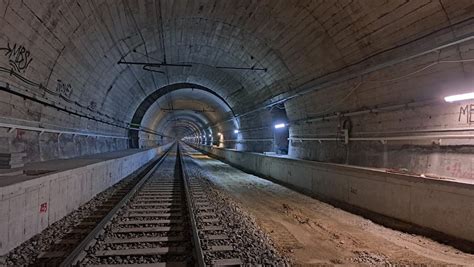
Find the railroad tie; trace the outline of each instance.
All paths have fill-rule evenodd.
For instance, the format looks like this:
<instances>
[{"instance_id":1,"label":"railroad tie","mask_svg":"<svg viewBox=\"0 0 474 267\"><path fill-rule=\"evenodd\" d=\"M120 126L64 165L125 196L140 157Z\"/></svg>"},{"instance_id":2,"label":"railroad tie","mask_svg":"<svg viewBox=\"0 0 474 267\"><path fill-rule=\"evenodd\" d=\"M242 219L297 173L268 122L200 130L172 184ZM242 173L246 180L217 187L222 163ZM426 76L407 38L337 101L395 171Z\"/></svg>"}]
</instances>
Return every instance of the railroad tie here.
<instances>
[{"instance_id":1,"label":"railroad tie","mask_svg":"<svg viewBox=\"0 0 474 267\"><path fill-rule=\"evenodd\" d=\"M243 262L239 259L222 259L220 260L212 260L213 266L242 266L243 264Z\"/></svg>"},{"instance_id":2,"label":"railroad tie","mask_svg":"<svg viewBox=\"0 0 474 267\"><path fill-rule=\"evenodd\" d=\"M183 227L179 226L175 226L171 227L137 227L125 228L113 229L112 232L115 233L141 233L160 232L170 232L183 231Z\"/></svg>"},{"instance_id":3,"label":"railroad tie","mask_svg":"<svg viewBox=\"0 0 474 267\"><path fill-rule=\"evenodd\" d=\"M225 240L230 238L226 235L204 235L204 238L202 239L209 240Z\"/></svg>"},{"instance_id":4,"label":"railroad tie","mask_svg":"<svg viewBox=\"0 0 474 267\"><path fill-rule=\"evenodd\" d=\"M131 212L175 212L180 211L183 209L181 208L150 208L146 209L140 208L129 208L128 211Z\"/></svg>"},{"instance_id":5,"label":"railroad tie","mask_svg":"<svg viewBox=\"0 0 474 267\"><path fill-rule=\"evenodd\" d=\"M204 223L215 223L219 222L219 219L217 218L205 218L200 220Z\"/></svg>"},{"instance_id":6,"label":"railroad tie","mask_svg":"<svg viewBox=\"0 0 474 267\"><path fill-rule=\"evenodd\" d=\"M59 258L63 257L68 254L67 253L66 251L46 251L48 252L44 252L39 255L38 258Z\"/></svg>"},{"instance_id":7,"label":"railroad tie","mask_svg":"<svg viewBox=\"0 0 474 267\"><path fill-rule=\"evenodd\" d=\"M106 239L105 242L111 244L117 244L138 243L147 243L168 242L181 242L185 240L184 236L180 235L176 235L176 236L153 237L148 237L128 238L124 239L120 238L114 238Z\"/></svg>"},{"instance_id":8,"label":"railroad tie","mask_svg":"<svg viewBox=\"0 0 474 267\"><path fill-rule=\"evenodd\" d=\"M218 245L214 246L210 246L208 250L214 252L231 251L235 250L234 249L232 245Z\"/></svg>"},{"instance_id":9,"label":"railroad tie","mask_svg":"<svg viewBox=\"0 0 474 267\"><path fill-rule=\"evenodd\" d=\"M183 220L179 219L163 219L161 220L138 220L120 221L119 224L122 225L126 225L153 224L179 224L183 223Z\"/></svg>"},{"instance_id":10,"label":"railroad tie","mask_svg":"<svg viewBox=\"0 0 474 267\"><path fill-rule=\"evenodd\" d=\"M150 256L154 255L177 254L182 254L187 252L186 248L182 247L158 247L154 248L148 248L132 249L110 250L101 250L96 252L95 255L99 257L120 256Z\"/></svg>"},{"instance_id":11,"label":"railroad tie","mask_svg":"<svg viewBox=\"0 0 474 267\"><path fill-rule=\"evenodd\" d=\"M127 214L123 217L167 217L165 218L172 217L182 217L182 213L180 212L162 213L150 212L152 213L137 213L131 212Z\"/></svg>"},{"instance_id":12,"label":"railroad tie","mask_svg":"<svg viewBox=\"0 0 474 267\"><path fill-rule=\"evenodd\" d=\"M209 226L204 226L199 230L206 231L222 231L225 229L221 226L211 225Z\"/></svg>"},{"instance_id":13,"label":"railroad tie","mask_svg":"<svg viewBox=\"0 0 474 267\"><path fill-rule=\"evenodd\" d=\"M165 263L154 263L134 264L101 264L87 265L87 267L187 267L189 263L185 262L167 262Z\"/></svg>"},{"instance_id":14,"label":"railroad tie","mask_svg":"<svg viewBox=\"0 0 474 267\"><path fill-rule=\"evenodd\" d=\"M163 207L180 207L182 206L181 203L166 203L160 202L156 203L156 202L154 203L132 203L132 208L139 207L158 207L156 206Z\"/></svg>"}]
</instances>

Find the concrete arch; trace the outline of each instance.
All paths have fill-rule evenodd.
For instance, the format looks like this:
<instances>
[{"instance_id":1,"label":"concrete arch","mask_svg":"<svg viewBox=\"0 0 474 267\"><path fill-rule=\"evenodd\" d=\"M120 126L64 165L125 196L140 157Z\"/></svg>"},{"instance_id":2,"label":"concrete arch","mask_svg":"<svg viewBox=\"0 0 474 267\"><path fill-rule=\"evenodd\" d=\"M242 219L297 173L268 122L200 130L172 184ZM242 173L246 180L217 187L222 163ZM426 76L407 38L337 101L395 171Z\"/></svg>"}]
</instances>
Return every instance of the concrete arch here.
<instances>
[{"instance_id":1,"label":"concrete arch","mask_svg":"<svg viewBox=\"0 0 474 267\"><path fill-rule=\"evenodd\" d=\"M207 121L205 117L199 114L194 114L188 111L184 111L173 115L169 115L162 120L160 122L155 128L160 129L166 134L170 134L174 127L179 124L188 124L193 126L194 132L192 133L197 133L199 139L201 143L207 143L208 140L213 139L208 135L212 135L212 131L208 125ZM184 136L180 136L179 133L176 133L176 138L181 138Z\"/></svg>"},{"instance_id":2,"label":"concrete arch","mask_svg":"<svg viewBox=\"0 0 474 267\"><path fill-rule=\"evenodd\" d=\"M205 129L206 127L209 123L210 122L208 118L201 114L195 114L190 111L184 110L185 111L181 111L174 113L176 114L170 114L166 116L155 126L156 130L161 129L166 129L170 122L170 118L178 119L183 119L190 120L197 123L201 129Z\"/></svg>"},{"instance_id":3,"label":"concrete arch","mask_svg":"<svg viewBox=\"0 0 474 267\"><path fill-rule=\"evenodd\" d=\"M190 88L194 90L199 90L204 91L211 94L219 99L222 105L231 112L232 116L236 116L232 108L225 99L214 91L204 86L198 84L192 83L175 83L163 87L158 89L154 92L146 97L141 103L136 110L131 121L131 125L136 129L129 130L129 139L130 137L129 146L131 148L138 148L139 144L139 137L138 130L140 127L144 116L152 104L160 98L168 94L177 90L183 89Z\"/></svg>"}]
</instances>

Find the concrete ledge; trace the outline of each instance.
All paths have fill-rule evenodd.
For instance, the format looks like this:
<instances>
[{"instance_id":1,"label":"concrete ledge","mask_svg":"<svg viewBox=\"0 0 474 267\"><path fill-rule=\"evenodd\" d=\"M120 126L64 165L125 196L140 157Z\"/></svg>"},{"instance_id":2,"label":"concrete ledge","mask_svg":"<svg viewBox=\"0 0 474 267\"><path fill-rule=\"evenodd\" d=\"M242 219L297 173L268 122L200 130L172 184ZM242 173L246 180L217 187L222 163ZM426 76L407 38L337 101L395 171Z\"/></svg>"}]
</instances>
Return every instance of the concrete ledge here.
<instances>
[{"instance_id":1,"label":"concrete ledge","mask_svg":"<svg viewBox=\"0 0 474 267\"><path fill-rule=\"evenodd\" d=\"M128 176L153 159L161 155L169 149L172 143L122 157L110 159L79 167L4 186L0 188L0 255L4 255L17 246L37 234L50 225L59 220L91 199L96 195Z\"/></svg>"},{"instance_id":2,"label":"concrete ledge","mask_svg":"<svg viewBox=\"0 0 474 267\"><path fill-rule=\"evenodd\" d=\"M221 159L244 170L260 176L270 178L303 192L331 202L340 203L399 220L413 225L432 230L436 233L441 233L458 240L463 240L474 245L474 225L470 222L474 221L474 184L460 183L385 172L368 168L317 162L271 156L256 153L244 152L201 145L190 144L195 148Z\"/></svg>"}]
</instances>

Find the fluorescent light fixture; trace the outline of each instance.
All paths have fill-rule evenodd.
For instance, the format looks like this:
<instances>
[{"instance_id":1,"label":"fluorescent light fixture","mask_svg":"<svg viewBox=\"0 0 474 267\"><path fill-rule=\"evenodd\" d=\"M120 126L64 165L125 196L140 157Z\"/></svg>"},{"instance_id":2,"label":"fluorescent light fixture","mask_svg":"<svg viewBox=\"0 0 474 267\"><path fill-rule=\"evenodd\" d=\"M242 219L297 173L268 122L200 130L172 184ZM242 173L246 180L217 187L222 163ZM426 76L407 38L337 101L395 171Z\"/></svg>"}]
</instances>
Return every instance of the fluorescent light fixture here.
<instances>
[{"instance_id":1,"label":"fluorescent light fixture","mask_svg":"<svg viewBox=\"0 0 474 267\"><path fill-rule=\"evenodd\" d=\"M286 127L286 124L284 123L278 123L280 124L276 124L274 125L275 129L278 129Z\"/></svg>"},{"instance_id":2,"label":"fluorescent light fixture","mask_svg":"<svg viewBox=\"0 0 474 267\"><path fill-rule=\"evenodd\" d=\"M235 134L239 133L239 130L235 129L234 132Z\"/></svg>"},{"instance_id":3,"label":"fluorescent light fixture","mask_svg":"<svg viewBox=\"0 0 474 267\"><path fill-rule=\"evenodd\" d=\"M448 96L443 99L447 102L452 102L466 100L470 99L474 99L474 92L469 93L463 94Z\"/></svg>"}]
</instances>

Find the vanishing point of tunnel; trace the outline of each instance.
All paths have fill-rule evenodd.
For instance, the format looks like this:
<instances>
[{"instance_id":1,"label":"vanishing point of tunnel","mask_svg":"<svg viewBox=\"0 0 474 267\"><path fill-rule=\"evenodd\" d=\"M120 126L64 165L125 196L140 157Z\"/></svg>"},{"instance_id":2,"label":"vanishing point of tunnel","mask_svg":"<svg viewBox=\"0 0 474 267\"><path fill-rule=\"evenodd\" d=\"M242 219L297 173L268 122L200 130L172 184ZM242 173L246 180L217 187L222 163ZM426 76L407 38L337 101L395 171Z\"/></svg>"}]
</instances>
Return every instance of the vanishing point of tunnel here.
<instances>
[{"instance_id":1,"label":"vanishing point of tunnel","mask_svg":"<svg viewBox=\"0 0 474 267\"><path fill-rule=\"evenodd\" d=\"M474 266L474 0L0 0L0 266L155 266L162 267L199 266Z\"/></svg>"}]
</instances>

